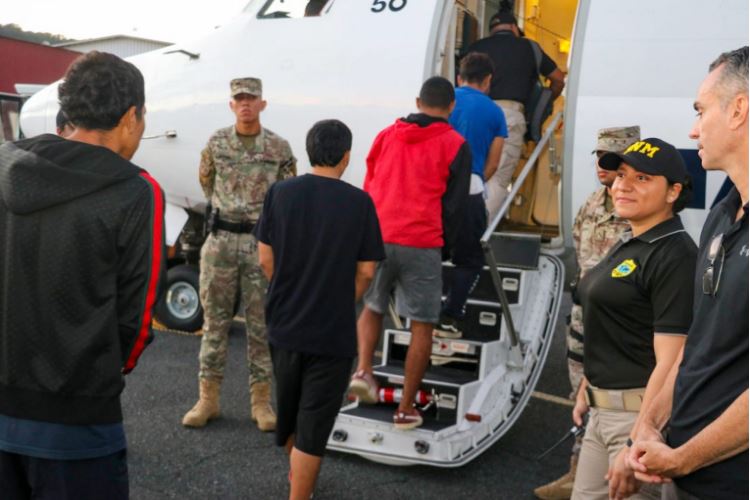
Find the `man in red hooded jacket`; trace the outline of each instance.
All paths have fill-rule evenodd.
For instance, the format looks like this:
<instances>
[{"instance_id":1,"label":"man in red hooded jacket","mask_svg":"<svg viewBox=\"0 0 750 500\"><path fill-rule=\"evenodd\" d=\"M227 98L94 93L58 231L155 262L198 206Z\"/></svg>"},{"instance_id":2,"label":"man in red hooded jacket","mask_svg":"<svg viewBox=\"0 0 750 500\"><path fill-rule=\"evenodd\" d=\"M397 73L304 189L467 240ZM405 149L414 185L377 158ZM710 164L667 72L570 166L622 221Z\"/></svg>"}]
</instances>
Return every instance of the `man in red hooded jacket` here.
<instances>
[{"instance_id":1,"label":"man in red hooded jacket","mask_svg":"<svg viewBox=\"0 0 750 500\"><path fill-rule=\"evenodd\" d=\"M396 310L399 315L410 319L412 336L405 364L403 397L393 418L395 426L400 429L412 429L422 424L422 417L413 404L429 360L432 342L432 331L440 315L442 284L441 267L442 255L448 254L453 243L467 202L471 169L470 145L447 123L455 100L453 85L443 77L432 77L423 84L416 102L419 113L398 120L377 135L368 157L364 190L370 194L375 205L385 245L386 260L379 263L373 283L364 297L365 307L358 321L358 366L350 385L350 392L364 402L377 403L377 385L373 377L372 358L382 327L382 318L387 309L391 289L395 288Z\"/></svg>"}]
</instances>

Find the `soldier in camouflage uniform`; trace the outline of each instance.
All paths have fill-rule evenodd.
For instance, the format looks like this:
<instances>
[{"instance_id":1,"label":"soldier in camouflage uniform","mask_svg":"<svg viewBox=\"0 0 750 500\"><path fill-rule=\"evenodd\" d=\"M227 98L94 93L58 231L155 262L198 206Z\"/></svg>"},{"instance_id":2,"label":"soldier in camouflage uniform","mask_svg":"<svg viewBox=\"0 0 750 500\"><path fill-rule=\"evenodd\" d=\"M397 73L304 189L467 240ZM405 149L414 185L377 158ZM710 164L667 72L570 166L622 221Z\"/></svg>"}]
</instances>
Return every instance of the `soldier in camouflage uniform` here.
<instances>
[{"instance_id":1,"label":"soldier in camouflage uniform","mask_svg":"<svg viewBox=\"0 0 750 500\"><path fill-rule=\"evenodd\" d=\"M599 263L629 227L627 221L616 216L609 191L617 172L602 169L596 164L597 177L602 186L590 195L578 211L573 227L573 237L578 268L577 282L591 269ZM573 304L570 315L570 323L567 330L568 362L569 377L572 390L570 397L573 401L583 377L583 318L581 306L578 304L573 289ZM640 128L636 126L607 128L599 130L595 152L597 159L607 152L622 152L631 144L640 139ZM571 497L581 442L580 436L573 446L570 471L560 478L548 484L535 489L534 493L539 498L549 500L567 499Z\"/></svg>"},{"instance_id":2,"label":"soldier in camouflage uniform","mask_svg":"<svg viewBox=\"0 0 750 500\"><path fill-rule=\"evenodd\" d=\"M251 399L251 417L262 431L275 430L276 418L270 403L271 364L265 329L264 306L267 282L258 264L257 243L251 232L254 224L259 218L266 192L273 183L296 175L296 161L287 141L260 125L259 116L267 104L262 98L262 82L256 78L240 78L230 81L231 95L230 107L236 116L236 125L220 129L212 135L201 155L199 178L201 186L215 213L214 226L201 249L200 297L204 310L203 333L200 352L199 401L183 418L183 426L200 427L219 415L219 391L227 355L228 335L239 290L244 308L248 344L247 353Z\"/></svg>"}]
</instances>

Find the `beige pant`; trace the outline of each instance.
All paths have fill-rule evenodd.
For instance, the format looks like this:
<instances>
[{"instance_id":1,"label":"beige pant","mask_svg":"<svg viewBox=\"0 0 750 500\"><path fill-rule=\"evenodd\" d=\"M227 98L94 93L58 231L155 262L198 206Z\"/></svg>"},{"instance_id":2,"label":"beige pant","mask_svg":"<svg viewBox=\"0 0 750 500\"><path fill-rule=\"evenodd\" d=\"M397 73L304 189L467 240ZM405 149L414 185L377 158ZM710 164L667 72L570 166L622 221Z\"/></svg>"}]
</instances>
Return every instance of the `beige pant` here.
<instances>
[{"instance_id":1,"label":"beige pant","mask_svg":"<svg viewBox=\"0 0 750 500\"><path fill-rule=\"evenodd\" d=\"M662 487L662 495L661 500L701 500L695 496L680 489L676 486L674 482L669 483L665 483Z\"/></svg>"},{"instance_id":2,"label":"beige pant","mask_svg":"<svg viewBox=\"0 0 750 500\"><path fill-rule=\"evenodd\" d=\"M607 500L609 496L609 483L604 478L608 471L609 466L624 447L630 432L638 416L637 412L629 412L591 408L578 464L572 497L571 500ZM661 500L661 485L642 484L638 493L628 498Z\"/></svg>"},{"instance_id":3,"label":"beige pant","mask_svg":"<svg viewBox=\"0 0 750 500\"><path fill-rule=\"evenodd\" d=\"M486 181L487 198L486 203L489 215L488 222L493 222L508 194L508 189L514 172L519 161L524 143L524 138L526 127L523 104L514 101L498 100L494 102L504 111L509 136L505 139L501 159L498 168L491 178Z\"/></svg>"}]
</instances>

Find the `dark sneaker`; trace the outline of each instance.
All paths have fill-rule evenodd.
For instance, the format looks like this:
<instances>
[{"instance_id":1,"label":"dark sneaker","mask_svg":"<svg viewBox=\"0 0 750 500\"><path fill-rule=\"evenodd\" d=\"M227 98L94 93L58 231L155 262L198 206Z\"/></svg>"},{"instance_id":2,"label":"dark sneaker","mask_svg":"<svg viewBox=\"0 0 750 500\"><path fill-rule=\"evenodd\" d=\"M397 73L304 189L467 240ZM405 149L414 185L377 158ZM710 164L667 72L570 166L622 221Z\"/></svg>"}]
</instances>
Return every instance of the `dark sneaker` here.
<instances>
[{"instance_id":1,"label":"dark sneaker","mask_svg":"<svg viewBox=\"0 0 750 500\"><path fill-rule=\"evenodd\" d=\"M357 398L360 402L373 404L378 402L378 386L372 374L368 373L363 370L359 370L352 376L349 387L349 393Z\"/></svg>"},{"instance_id":2,"label":"dark sneaker","mask_svg":"<svg viewBox=\"0 0 750 500\"><path fill-rule=\"evenodd\" d=\"M451 318L447 317L441 317L439 322L434 329L433 335L440 338L454 339L458 339L462 337L462 331L457 328L455 320Z\"/></svg>"},{"instance_id":3,"label":"dark sneaker","mask_svg":"<svg viewBox=\"0 0 750 500\"><path fill-rule=\"evenodd\" d=\"M416 428L422 425L423 419L421 414L418 409L412 408L410 411L406 412L398 410L394 413L393 420L395 428L399 430L408 430Z\"/></svg>"}]
</instances>

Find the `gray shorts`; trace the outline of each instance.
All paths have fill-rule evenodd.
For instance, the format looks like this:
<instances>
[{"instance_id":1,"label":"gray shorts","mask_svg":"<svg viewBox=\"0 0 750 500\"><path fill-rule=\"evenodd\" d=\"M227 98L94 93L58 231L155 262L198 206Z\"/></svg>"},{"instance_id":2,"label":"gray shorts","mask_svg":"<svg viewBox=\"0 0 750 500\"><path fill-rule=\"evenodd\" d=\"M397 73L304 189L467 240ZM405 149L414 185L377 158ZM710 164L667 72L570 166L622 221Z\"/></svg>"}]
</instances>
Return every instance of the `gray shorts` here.
<instances>
[{"instance_id":1,"label":"gray shorts","mask_svg":"<svg viewBox=\"0 0 750 500\"><path fill-rule=\"evenodd\" d=\"M441 308L442 286L441 248L420 248L389 244L385 244L386 259L378 263L374 280L364 296L365 305L374 312L383 314L387 312L391 290L395 289L395 301L397 315L416 321L434 324L438 322Z\"/></svg>"}]
</instances>

